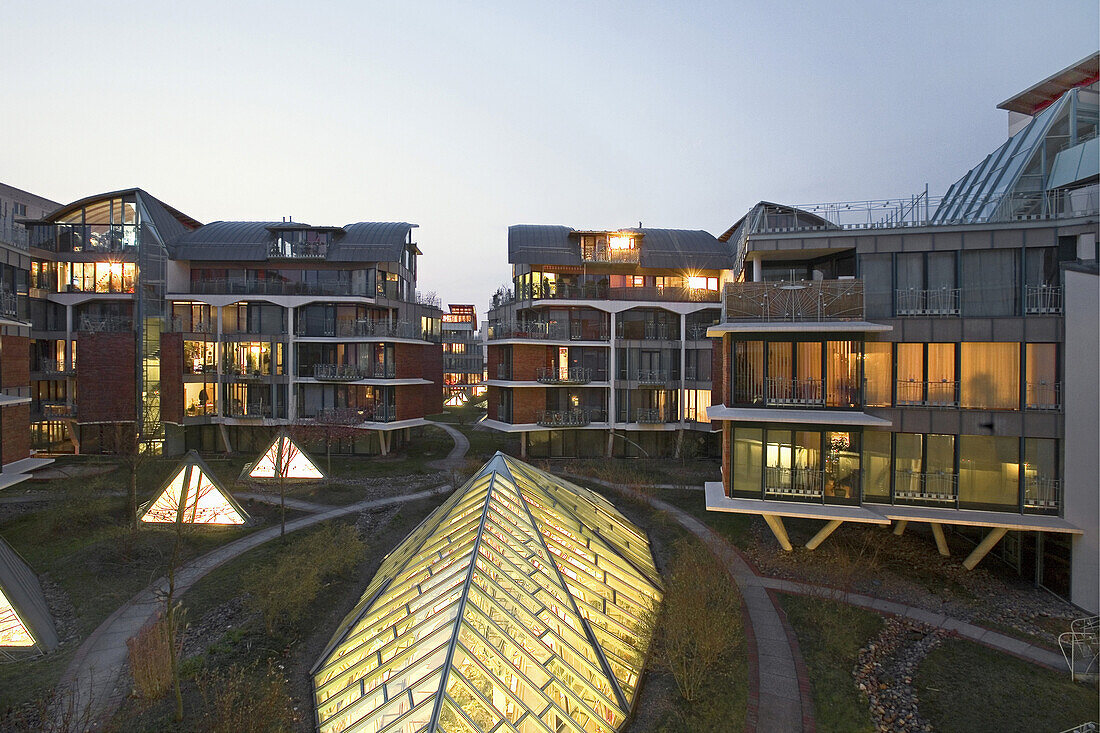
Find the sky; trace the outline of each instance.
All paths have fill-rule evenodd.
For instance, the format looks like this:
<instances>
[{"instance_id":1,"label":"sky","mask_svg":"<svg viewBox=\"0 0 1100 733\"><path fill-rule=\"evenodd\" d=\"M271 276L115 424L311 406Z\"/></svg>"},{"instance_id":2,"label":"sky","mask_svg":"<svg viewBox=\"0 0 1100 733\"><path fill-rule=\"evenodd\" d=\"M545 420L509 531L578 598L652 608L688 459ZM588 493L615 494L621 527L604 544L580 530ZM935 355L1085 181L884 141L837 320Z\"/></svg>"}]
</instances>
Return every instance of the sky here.
<instances>
[{"instance_id":1,"label":"sky","mask_svg":"<svg viewBox=\"0 0 1100 733\"><path fill-rule=\"evenodd\" d=\"M520 223L561 224L584 230L636 226L702 229L718 236L760 199L794 204L903 197L928 189L938 195L1007 138L1007 115L996 104L1100 48L1100 11L1095 1L797 2L413 2L54 2L38 0L5 7L0 60L5 101L0 121L0 181L64 203L100 192L138 186L198 220L296 220L324 226L366 221L413 221L421 251L419 286L448 302L473 302L483 315L490 294L509 279L507 226Z\"/></svg>"}]
</instances>

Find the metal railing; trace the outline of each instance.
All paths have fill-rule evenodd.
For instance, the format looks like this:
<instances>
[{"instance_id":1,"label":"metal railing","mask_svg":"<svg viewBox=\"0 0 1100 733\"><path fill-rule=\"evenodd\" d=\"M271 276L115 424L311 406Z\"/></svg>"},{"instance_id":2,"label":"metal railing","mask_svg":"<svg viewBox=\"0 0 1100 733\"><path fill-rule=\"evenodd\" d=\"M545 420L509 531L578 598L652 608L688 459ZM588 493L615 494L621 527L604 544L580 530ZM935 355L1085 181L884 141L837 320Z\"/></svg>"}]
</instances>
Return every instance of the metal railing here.
<instances>
[{"instance_id":1,"label":"metal railing","mask_svg":"<svg viewBox=\"0 0 1100 733\"><path fill-rule=\"evenodd\" d=\"M462 356L450 355L444 354L442 362L444 371L460 372L467 373L475 372L480 373L483 367L483 359L480 355Z\"/></svg>"},{"instance_id":2,"label":"metal railing","mask_svg":"<svg viewBox=\"0 0 1100 733\"><path fill-rule=\"evenodd\" d=\"M727 321L799 321L862 320L864 316L864 299L863 282L859 280L791 281L727 283L725 291L725 316Z\"/></svg>"},{"instance_id":3,"label":"metal railing","mask_svg":"<svg viewBox=\"0 0 1100 733\"><path fill-rule=\"evenodd\" d=\"M929 382L909 380L897 380L896 385L896 406L956 407L959 403L959 383L955 381L942 380Z\"/></svg>"},{"instance_id":4,"label":"metal railing","mask_svg":"<svg viewBox=\"0 0 1100 733\"><path fill-rule=\"evenodd\" d=\"M68 367L64 360L46 359L38 359L38 368L31 371L36 371L48 375L60 375L72 373L74 370Z\"/></svg>"},{"instance_id":5,"label":"metal railing","mask_svg":"<svg viewBox=\"0 0 1100 733\"><path fill-rule=\"evenodd\" d=\"M765 382L766 392L765 402L770 405L809 405L820 406L825 404L823 380L811 379L767 378Z\"/></svg>"},{"instance_id":6,"label":"metal railing","mask_svg":"<svg viewBox=\"0 0 1100 733\"><path fill-rule=\"evenodd\" d=\"M958 503L958 475L948 473L925 473L900 470L895 470L894 475L895 499L924 501L946 503Z\"/></svg>"},{"instance_id":7,"label":"metal railing","mask_svg":"<svg viewBox=\"0 0 1100 733\"><path fill-rule=\"evenodd\" d=\"M641 323L635 322L631 323L620 321L617 326L616 337L623 340L680 340L680 333L678 324Z\"/></svg>"},{"instance_id":8,"label":"metal railing","mask_svg":"<svg viewBox=\"0 0 1100 733\"><path fill-rule=\"evenodd\" d=\"M271 418L273 414L272 405L268 403L254 403L242 404L235 401L226 408L226 416L233 418L252 418L256 419Z\"/></svg>"},{"instance_id":9,"label":"metal railing","mask_svg":"<svg viewBox=\"0 0 1100 733\"><path fill-rule=\"evenodd\" d=\"M581 258L583 262L602 263L639 263L640 248L618 248L602 247L588 248L581 246Z\"/></svg>"},{"instance_id":10,"label":"metal railing","mask_svg":"<svg viewBox=\"0 0 1100 733\"><path fill-rule=\"evenodd\" d=\"M1059 314L1063 312L1064 304L1064 292L1062 286L1042 285L1027 285L1025 292L1025 314Z\"/></svg>"},{"instance_id":11,"label":"metal railing","mask_svg":"<svg viewBox=\"0 0 1100 733\"><path fill-rule=\"evenodd\" d=\"M708 339L707 332L711 326L709 325L692 325L687 327L687 336L688 340L700 341Z\"/></svg>"},{"instance_id":12,"label":"metal railing","mask_svg":"<svg viewBox=\"0 0 1100 733\"><path fill-rule=\"evenodd\" d=\"M560 282L545 282L528 289L523 289L516 294L510 289L498 291L490 301L491 308L524 300L603 300L677 302L721 302L721 293L717 290L699 288L668 286L611 287L603 282L591 282L575 284Z\"/></svg>"},{"instance_id":13,"label":"metal railing","mask_svg":"<svg viewBox=\"0 0 1100 733\"><path fill-rule=\"evenodd\" d=\"M45 418L58 418L75 417L77 407L72 403L61 401L43 401L39 403L41 415Z\"/></svg>"},{"instance_id":14,"label":"metal railing","mask_svg":"<svg viewBox=\"0 0 1100 733\"><path fill-rule=\"evenodd\" d=\"M298 323L295 335L305 337L370 337L426 339L421 322L399 321L392 322L381 320L377 321L365 319L363 320L343 320L326 323L317 323L306 320Z\"/></svg>"},{"instance_id":15,"label":"metal railing","mask_svg":"<svg viewBox=\"0 0 1100 733\"><path fill-rule=\"evenodd\" d=\"M378 405L373 407L357 408L334 408L321 410L311 419L320 424L354 426L366 422L390 422L395 420L395 407L391 405Z\"/></svg>"},{"instance_id":16,"label":"metal railing","mask_svg":"<svg viewBox=\"0 0 1100 733\"><path fill-rule=\"evenodd\" d=\"M353 381L363 379L385 379L394 378L396 374L395 364L388 362L384 364L361 365L355 364L332 364L324 363L314 364L312 368L313 378L320 381Z\"/></svg>"},{"instance_id":17,"label":"metal railing","mask_svg":"<svg viewBox=\"0 0 1100 733\"><path fill-rule=\"evenodd\" d=\"M128 318L113 316L106 316L98 317L87 314L82 314L78 331L87 332L123 332L133 330L133 324L132 319Z\"/></svg>"},{"instance_id":18,"label":"metal railing","mask_svg":"<svg viewBox=\"0 0 1100 733\"><path fill-rule=\"evenodd\" d=\"M1023 505L1025 509L1052 510L1057 510L1060 506L1062 491L1062 480L1034 476L1024 478L1024 498Z\"/></svg>"},{"instance_id":19,"label":"metal railing","mask_svg":"<svg viewBox=\"0 0 1100 733\"><path fill-rule=\"evenodd\" d=\"M0 315L10 318L18 318L18 297L14 292L6 291L0 291Z\"/></svg>"},{"instance_id":20,"label":"metal railing","mask_svg":"<svg viewBox=\"0 0 1100 733\"><path fill-rule=\"evenodd\" d=\"M574 341L609 341L609 330L606 326L588 327L578 323L574 324L557 322L528 321L524 322L497 322L489 325L489 339L528 339Z\"/></svg>"},{"instance_id":21,"label":"metal railing","mask_svg":"<svg viewBox=\"0 0 1100 733\"><path fill-rule=\"evenodd\" d=\"M663 386L670 380L670 374L668 370L654 369L641 369L628 374L629 381L635 381L642 385Z\"/></svg>"},{"instance_id":22,"label":"metal railing","mask_svg":"<svg viewBox=\"0 0 1100 733\"><path fill-rule=\"evenodd\" d=\"M186 292L197 294L281 295L319 295L357 297L388 297L396 300L396 290L359 287L356 291L350 282L342 283L314 283L292 282L277 280L257 280L222 278L191 280Z\"/></svg>"},{"instance_id":23,"label":"metal railing","mask_svg":"<svg viewBox=\"0 0 1100 733\"><path fill-rule=\"evenodd\" d=\"M276 242L271 245L268 252L268 259L325 259L327 255L328 244L323 242L306 242L294 243Z\"/></svg>"},{"instance_id":24,"label":"metal railing","mask_svg":"<svg viewBox=\"0 0 1100 733\"><path fill-rule=\"evenodd\" d=\"M1085 678L1091 675L1096 675L1100 666L1100 615L1074 619L1070 625L1070 630L1059 635L1059 645L1070 671L1071 680L1076 681L1078 676ZM1096 730L1095 723L1086 723L1068 732Z\"/></svg>"},{"instance_id":25,"label":"metal railing","mask_svg":"<svg viewBox=\"0 0 1100 733\"><path fill-rule=\"evenodd\" d=\"M174 333L198 333L211 334L216 333L216 324L211 321L192 321L192 319L175 316L168 319L167 326L167 330Z\"/></svg>"},{"instance_id":26,"label":"metal railing","mask_svg":"<svg viewBox=\"0 0 1100 733\"><path fill-rule=\"evenodd\" d=\"M1062 408L1062 384L1057 382L1038 381L1040 382L1027 382L1025 392L1025 408L1029 410L1038 410L1057 411Z\"/></svg>"},{"instance_id":27,"label":"metal railing","mask_svg":"<svg viewBox=\"0 0 1100 733\"><path fill-rule=\"evenodd\" d=\"M238 381L257 381L272 376L270 373L264 373L260 368L256 367L243 366L235 363L225 364L221 374L226 378Z\"/></svg>"},{"instance_id":28,"label":"metal railing","mask_svg":"<svg viewBox=\"0 0 1100 733\"><path fill-rule=\"evenodd\" d=\"M667 422L666 411L660 408L640 408L635 411L635 422L642 424L661 424Z\"/></svg>"},{"instance_id":29,"label":"metal railing","mask_svg":"<svg viewBox=\"0 0 1100 733\"><path fill-rule=\"evenodd\" d=\"M770 466L765 468L765 481L764 490L765 498L798 498L823 500L824 472L818 469L804 468L778 467Z\"/></svg>"},{"instance_id":30,"label":"metal railing","mask_svg":"<svg viewBox=\"0 0 1100 733\"><path fill-rule=\"evenodd\" d=\"M540 426L549 427L584 427L592 422L592 412L584 409L574 409L572 410L553 410L537 411L536 416L536 421Z\"/></svg>"},{"instance_id":31,"label":"metal railing","mask_svg":"<svg viewBox=\"0 0 1100 733\"><path fill-rule=\"evenodd\" d=\"M902 289L896 290L896 302L895 315L900 316L958 316L960 312L961 288L941 288L939 289Z\"/></svg>"},{"instance_id":32,"label":"metal railing","mask_svg":"<svg viewBox=\"0 0 1100 733\"><path fill-rule=\"evenodd\" d=\"M538 382L546 384L586 384L592 381L593 369L584 367L549 367L543 366L536 369L536 378Z\"/></svg>"}]
</instances>

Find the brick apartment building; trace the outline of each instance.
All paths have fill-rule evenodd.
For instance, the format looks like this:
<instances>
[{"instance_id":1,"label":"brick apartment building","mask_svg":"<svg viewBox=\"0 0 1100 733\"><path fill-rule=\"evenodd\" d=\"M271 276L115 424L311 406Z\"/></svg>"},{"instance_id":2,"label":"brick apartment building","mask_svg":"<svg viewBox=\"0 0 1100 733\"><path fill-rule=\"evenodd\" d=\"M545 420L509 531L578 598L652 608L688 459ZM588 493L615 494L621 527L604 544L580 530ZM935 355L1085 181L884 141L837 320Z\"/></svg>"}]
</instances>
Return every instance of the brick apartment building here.
<instances>
[{"instance_id":1,"label":"brick apartment building","mask_svg":"<svg viewBox=\"0 0 1100 733\"><path fill-rule=\"evenodd\" d=\"M441 411L442 377L439 304L416 302L416 258L421 254L412 238L413 224L360 222L341 227L316 227L296 222L214 222L205 226L139 188L97 195L23 219L29 245L31 437L37 448L89 453L113 449L119 438L119 424L142 421L144 439L173 454L189 450L259 450L275 426L301 424L340 427L337 451L385 454L408 437L408 428L424 424L424 416Z\"/></svg>"},{"instance_id":2,"label":"brick apartment building","mask_svg":"<svg viewBox=\"0 0 1100 733\"><path fill-rule=\"evenodd\" d=\"M484 375L484 353L481 336L478 331L476 307L471 304L450 304L448 312L443 314L442 323L444 398L447 406L459 406L485 394Z\"/></svg>"}]
</instances>

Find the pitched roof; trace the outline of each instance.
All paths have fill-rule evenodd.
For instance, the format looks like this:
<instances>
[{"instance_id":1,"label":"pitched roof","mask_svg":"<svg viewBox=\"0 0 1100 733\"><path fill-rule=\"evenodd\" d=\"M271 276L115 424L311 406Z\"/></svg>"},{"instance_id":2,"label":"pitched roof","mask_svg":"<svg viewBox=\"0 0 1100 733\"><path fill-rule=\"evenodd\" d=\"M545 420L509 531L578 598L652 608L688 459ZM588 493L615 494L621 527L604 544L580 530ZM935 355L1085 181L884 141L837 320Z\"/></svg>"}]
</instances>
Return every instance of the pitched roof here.
<instances>
[{"instance_id":1,"label":"pitched roof","mask_svg":"<svg viewBox=\"0 0 1100 733\"><path fill-rule=\"evenodd\" d=\"M642 267L708 269L726 269L730 267L730 258L726 246L712 235L701 230L660 229L650 228L631 228L620 230L643 235L639 247L639 263ZM509 262L513 264L582 266L578 230L558 225L514 225L509 228L508 246Z\"/></svg>"},{"instance_id":2,"label":"pitched roof","mask_svg":"<svg viewBox=\"0 0 1100 733\"><path fill-rule=\"evenodd\" d=\"M334 262L400 262L402 252L408 241L410 231L418 225L405 222L357 222L341 227L309 227L298 222L248 221L215 221L180 236L171 243L172 258L183 260L200 260L267 261L272 247L278 240L278 231L296 229L318 229L332 233L332 241L323 259Z\"/></svg>"},{"instance_id":3,"label":"pitched roof","mask_svg":"<svg viewBox=\"0 0 1100 733\"><path fill-rule=\"evenodd\" d=\"M344 619L313 671L317 720L322 730L345 730L361 724L389 724L401 719L401 730L446 730L614 731L624 725L634 700L646 647L642 614L660 598L659 580L647 538L601 496L499 453L423 522L386 558L356 606Z\"/></svg>"},{"instance_id":4,"label":"pitched roof","mask_svg":"<svg viewBox=\"0 0 1100 733\"><path fill-rule=\"evenodd\" d=\"M33 644L46 652L51 651L59 645L59 639L37 576L18 553L2 539L0 539L0 636L0 647L6 646L3 640L7 637L11 646L30 646L20 631L25 630Z\"/></svg>"}]
</instances>

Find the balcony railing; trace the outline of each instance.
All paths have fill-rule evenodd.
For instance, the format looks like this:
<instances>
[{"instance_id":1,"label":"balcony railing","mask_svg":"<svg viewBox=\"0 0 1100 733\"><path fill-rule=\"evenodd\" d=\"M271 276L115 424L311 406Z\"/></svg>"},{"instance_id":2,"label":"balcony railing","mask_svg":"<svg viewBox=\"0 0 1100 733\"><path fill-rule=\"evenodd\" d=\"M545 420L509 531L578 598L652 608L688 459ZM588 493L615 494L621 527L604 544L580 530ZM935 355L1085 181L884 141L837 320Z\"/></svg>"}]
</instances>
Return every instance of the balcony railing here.
<instances>
[{"instance_id":1,"label":"balcony railing","mask_svg":"<svg viewBox=\"0 0 1100 733\"><path fill-rule=\"evenodd\" d=\"M863 282L859 280L830 280L824 281L780 282L748 282L727 284L725 291L726 321L799 321L860 320L864 318Z\"/></svg>"},{"instance_id":2,"label":"balcony railing","mask_svg":"<svg viewBox=\"0 0 1100 733\"><path fill-rule=\"evenodd\" d=\"M898 380L896 384L897 395L896 402L898 406L956 407L959 403L958 392L958 382L945 380L928 382L908 380Z\"/></svg>"},{"instance_id":3,"label":"balcony railing","mask_svg":"<svg viewBox=\"0 0 1100 733\"><path fill-rule=\"evenodd\" d=\"M490 306L494 308L521 300L603 300L677 302L720 302L721 296L719 291L710 289L666 286L622 287L611 287L604 283L595 282L576 284L556 282L542 284L532 291L521 291L518 295L509 290L501 290L491 298Z\"/></svg>"},{"instance_id":4,"label":"balcony railing","mask_svg":"<svg viewBox=\"0 0 1100 733\"><path fill-rule=\"evenodd\" d=\"M1026 382L1026 392L1025 407L1029 410L1038 410L1057 411L1062 408L1062 384L1058 382L1039 381L1039 382Z\"/></svg>"},{"instance_id":5,"label":"balcony railing","mask_svg":"<svg viewBox=\"0 0 1100 733\"><path fill-rule=\"evenodd\" d=\"M950 473L925 473L909 471L895 471L894 475L895 495L895 500L920 501L953 504L958 502L958 475Z\"/></svg>"},{"instance_id":6,"label":"balcony railing","mask_svg":"<svg viewBox=\"0 0 1100 733\"><path fill-rule=\"evenodd\" d=\"M680 340L678 325L651 323L628 323L620 322L616 330L617 339L632 340Z\"/></svg>"},{"instance_id":7,"label":"balcony railing","mask_svg":"<svg viewBox=\"0 0 1100 733\"><path fill-rule=\"evenodd\" d=\"M571 367L565 368L544 366L536 369L536 378L538 382L546 384L586 384L592 381L593 369L584 367Z\"/></svg>"},{"instance_id":8,"label":"balcony railing","mask_svg":"<svg viewBox=\"0 0 1100 733\"><path fill-rule=\"evenodd\" d=\"M692 325L687 327L687 339L696 341L708 339L707 332L711 326L707 325Z\"/></svg>"},{"instance_id":9,"label":"balcony railing","mask_svg":"<svg viewBox=\"0 0 1100 733\"><path fill-rule=\"evenodd\" d=\"M1059 314L1063 312L1063 298L1064 292L1062 286L1036 285L1027 285L1025 293L1025 314Z\"/></svg>"},{"instance_id":10,"label":"balcony railing","mask_svg":"<svg viewBox=\"0 0 1100 733\"><path fill-rule=\"evenodd\" d=\"M305 337L372 337L395 338L426 339L420 322L402 321L390 322L381 320L377 321L366 319L362 320L344 320L326 323L320 323L305 321L298 323L297 335Z\"/></svg>"},{"instance_id":11,"label":"balcony railing","mask_svg":"<svg viewBox=\"0 0 1100 733\"><path fill-rule=\"evenodd\" d=\"M254 403L242 404L238 402L234 402L227 407L226 416L231 418L246 419L250 418L255 419L271 418L273 413L271 404L267 403Z\"/></svg>"},{"instance_id":12,"label":"balcony railing","mask_svg":"<svg viewBox=\"0 0 1100 733\"><path fill-rule=\"evenodd\" d=\"M211 334L216 333L216 324L211 321L193 321L189 318L173 317L167 321L167 330L174 333L198 333Z\"/></svg>"},{"instance_id":13,"label":"balcony railing","mask_svg":"<svg viewBox=\"0 0 1100 733\"><path fill-rule=\"evenodd\" d=\"M498 363L495 372L495 377L490 377L500 380L511 380L511 369L509 364L502 363Z\"/></svg>"},{"instance_id":14,"label":"balcony railing","mask_svg":"<svg viewBox=\"0 0 1100 733\"><path fill-rule=\"evenodd\" d=\"M807 405L820 406L825 405L823 380L806 379L769 378L765 380L766 394L766 403L770 405Z\"/></svg>"},{"instance_id":15,"label":"balcony railing","mask_svg":"<svg viewBox=\"0 0 1100 733\"><path fill-rule=\"evenodd\" d=\"M38 368L32 371L40 372L46 375L62 375L72 373L73 369L68 368L65 360L43 359L39 359L38 364Z\"/></svg>"},{"instance_id":16,"label":"balcony railing","mask_svg":"<svg viewBox=\"0 0 1100 733\"><path fill-rule=\"evenodd\" d=\"M99 317L86 314L81 316L80 326L78 330L84 332L125 332L133 330L133 324L132 319L123 317L109 316L103 316Z\"/></svg>"},{"instance_id":17,"label":"balcony railing","mask_svg":"<svg viewBox=\"0 0 1100 733\"><path fill-rule=\"evenodd\" d=\"M601 247L591 248L581 247L581 258L583 262L602 263L639 263L640 248L617 248Z\"/></svg>"},{"instance_id":18,"label":"balcony railing","mask_svg":"<svg viewBox=\"0 0 1100 733\"><path fill-rule=\"evenodd\" d=\"M637 381L640 386L663 386L670 380L670 373L666 370L642 369L644 370L638 370L629 377L633 381Z\"/></svg>"},{"instance_id":19,"label":"balcony railing","mask_svg":"<svg viewBox=\"0 0 1100 733\"><path fill-rule=\"evenodd\" d=\"M1062 487L1061 480L1042 477L1025 477L1024 486L1024 509L1041 510L1057 510L1060 506Z\"/></svg>"},{"instance_id":20,"label":"balcony railing","mask_svg":"<svg viewBox=\"0 0 1100 733\"><path fill-rule=\"evenodd\" d=\"M74 417L76 414L76 407L74 404L61 401L43 401L39 403L42 415L44 419Z\"/></svg>"},{"instance_id":21,"label":"balcony railing","mask_svg":"<svg viewBox=\"0 0 1100 733\"><path fill-rule=\"evenodd\" d=\"M960 312L961 288L941 288L928 290L913 289L901 290L896 290L896 316L958 316Z\"/></svg>"},{"instance_id":22,"label":"balcony railing","mask_svg":"<svg viewBox=\"0 0 1100 733\"><path fill-rule=\"evenodd\" d=\"M443 355L443 371L469 373L475 372L480 373L483 367L483 360L479 355L467 356L455 356Z\"/></svg>"},{"instance_id":23,"label":"balcony railing","mask_svg":"<svg viewBox=\"0 0 1100 733\"><path fill-rule=\"evenodd\" d=\"M354 381L364 379L385 379L394 378L396 373L395 364L388 362L384 364L361 365L355 364L329 364L321 363L313 365L313 378L320 381Z\"/></svg>"},{"instance_id":24,"label":"balcony railing","mask_svg":"<svg viewBox=\"0 0 1100 733\"><path fill-rule=\"evenodd\" d=\"M765 498L796 499L810 499L823 500L823 472L817 469L805 468L775 467L770 466L765 468L765 483L764 492Z\"/></svg>"},{"instance_id":25,"label":"balcony railing","mask_svg":"<svg viewBox=\"0 0 1100 733\"><path fill-rule=\"evenodd\" d=\"M395 408L391 405L378 405L373 407L357 408L333 408L319 411L313 419L320 424L354 426L364 422L390 422L395 420Z\"/></svg>"},{"instance_id":26,"label":"balcony railing","mask_svg":"<svg viewBox=\"0 0 1100 733\"><path fill-rule=\"evenodd\" d=\"M635 422L642 424L661 424L667 422L666 415L666 411L660 408L643 408L635 410Z\"/></svg>"},{"instance_id":27,"label":"balcony railing","mask_svg":"<svg viewBox=\"0 0 1100 733\"><path fill-rule=\"evenodd\" d=\"M276 242L269 247L268 259L326 259L328 244L324 242L306 242L294 243Z\"/></svg>"},{"instance_id":28,"label":"balcony railing","mask_svg":"<svg viewBox=\"0 0 1100 733\"><path fill-rule=\"evenodd\" d=\"M0 291L0 315L9 318L18 318L18 297L15 293L7 291Z\"/></svg>"},{"instance_id":29,"label":"balcony railing","mask_svg":"<svg viewBox=\"0 0 1100 733\"><path fill-rule=\"evenodd\" d=\"M592 412L584 409L573 409L571 410L555 410L537 411L536 416L536 423L544 427L584 427L592 422Z\"/></svg>"},{"instance_id":30,"label":"balcony railing","mask_svg":"<svg viewBox=\"0 0 1100 733\"><path fill-rule=\"evenodd\" d=\"M609 330L606 326L596 327L586 326L579 324L553 322L527 321L525 322L498 322L490 325L489 339L507 339L512 338L569 341L607 341L609 337Z\"/></svg>"},{"instance_id":31,"label":"balcony railing","mask_svg":"<svg viewBox=\"0 0 1100 733\"><path fill-rule=\"evenodd\" d=\"M265 374L258 368L254 368L242 367L236 364L228 364L223 370L222 375L229 379L236 381L258 381L270 376L270 374Z\"/></svg>"},{"instance_id":32,"label":"balcony railing","mask_svg":"<svg viewBox=\"0 0 1100 733\"><path fill-rule=\"evenodd\" d=\"M289 282L278 280L256 280L225 278L210 278L190 281L187 292L197 294L281 295L318 295L360 297L388 297L396 299L396 289L392 293L387 289L368 288L361 286L353 287L350 282L318 283Z\"/></svg>"}]
</instances>

